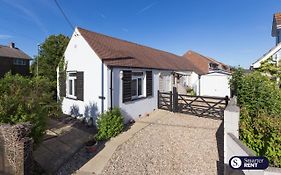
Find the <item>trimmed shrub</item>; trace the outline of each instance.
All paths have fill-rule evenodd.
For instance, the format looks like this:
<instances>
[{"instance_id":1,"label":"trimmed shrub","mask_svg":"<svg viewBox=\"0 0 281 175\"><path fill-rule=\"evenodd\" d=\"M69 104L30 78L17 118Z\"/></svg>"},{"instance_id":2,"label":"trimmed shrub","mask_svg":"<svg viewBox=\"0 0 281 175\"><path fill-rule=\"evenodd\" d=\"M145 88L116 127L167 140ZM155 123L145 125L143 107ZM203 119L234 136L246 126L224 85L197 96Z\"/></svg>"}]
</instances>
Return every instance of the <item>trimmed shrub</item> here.
<instances>
[{"instance_id":1,"label":"trimmed shrub","mask_svg":"<svg viewBox=\"0 0 281 175\"><path fill-rule=\"evenodd\" d=\"M101 115L97 120L98 133L96 137L97 140L107 140L118 135L120 133L121 133L124 127L123 117L118 107L108 111L102 114Z\"/></svg>"}]
</instances>

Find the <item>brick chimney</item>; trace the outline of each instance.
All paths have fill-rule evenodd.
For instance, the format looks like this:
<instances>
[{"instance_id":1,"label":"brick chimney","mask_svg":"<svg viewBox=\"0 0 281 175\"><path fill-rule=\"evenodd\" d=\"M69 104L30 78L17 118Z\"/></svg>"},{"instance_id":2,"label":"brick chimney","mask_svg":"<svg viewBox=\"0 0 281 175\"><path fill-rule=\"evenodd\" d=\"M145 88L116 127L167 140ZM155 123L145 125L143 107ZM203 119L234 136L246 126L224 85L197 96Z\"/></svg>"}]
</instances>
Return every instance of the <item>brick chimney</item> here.
<instances>
[{"instance_id":1,"label":"brick chimney","mask_svg":"<svg viewBox=\"0 0 281 175\"><path fill-rule=\"evenodd\" d=\"M12 41L9 45L10 48L15 48L15 43L13 42Z\"/></svg>"}]
</instances>

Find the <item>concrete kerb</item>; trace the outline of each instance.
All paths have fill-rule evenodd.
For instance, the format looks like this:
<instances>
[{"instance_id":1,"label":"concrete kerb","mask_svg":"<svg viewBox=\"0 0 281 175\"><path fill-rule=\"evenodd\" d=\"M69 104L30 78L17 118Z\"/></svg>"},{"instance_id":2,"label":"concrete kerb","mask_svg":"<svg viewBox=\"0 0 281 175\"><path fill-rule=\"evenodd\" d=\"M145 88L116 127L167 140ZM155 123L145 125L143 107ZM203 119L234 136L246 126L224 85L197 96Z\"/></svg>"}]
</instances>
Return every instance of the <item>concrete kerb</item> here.
<instances>
[{"instance_id":1,"label":"concrete kerb","mask_svg":"<svg viewBox=\"0 0 281 175\"><path fill-rule=\"evenodd\" d=\"M160 110L154 111L156 112L151 113L149 117L144 117L137 120L136 121L134 125L132 125L130 129L122 133L116 137L111 139L107 142L105 143L105 147L93 158L89 161L77 171L77 174L81 174L82 175L87 174L91 174L95 173L96 174L100 174L115 151L118 147L127 141L131 138L137 133L141 130L145 128L163 117L163 115L171 115L170 112ZM138 122L140 121L146 121L144 122Z\"/></svg>"}]
</instances>

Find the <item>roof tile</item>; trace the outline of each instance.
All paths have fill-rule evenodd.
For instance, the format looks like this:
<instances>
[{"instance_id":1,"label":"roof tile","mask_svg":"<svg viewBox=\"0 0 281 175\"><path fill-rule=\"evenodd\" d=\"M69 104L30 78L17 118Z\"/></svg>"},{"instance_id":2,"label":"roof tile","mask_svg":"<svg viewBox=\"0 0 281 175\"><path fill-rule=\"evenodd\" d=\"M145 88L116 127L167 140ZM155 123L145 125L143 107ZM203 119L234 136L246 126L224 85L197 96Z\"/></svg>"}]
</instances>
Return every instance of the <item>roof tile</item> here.
<instances>
[{"instance_id":1,"label":"roof tile","mask_svg":"<svg viewBox=\"0 0 281 175\"><path fill-rule=\"evenodd\" d=\"M13 58L18 58L30 60L32 58L30 57L22 51L20 49L16 48L12 48L8 46L6 46L0 45L0 57Z\"/></svg>"},{"instance_id":2,"label":"roof tile","mask_svg":"<svg viewBox=\"0 0 281 175\"><path fill-rule=\"evenodd\" d=\"M145 46L123 40L115 38L94 32L80 28L78 26L78 30L90 46L103 61L106 64L110 66L130 67L139 68L146 68L159 69L170 70L193 71L197 72L197 70L193 63L188 60L174 54Z\"/></svg>"},{"instance_id":3,"label":"roof tile","mask_svg":"<svg viewBox=\"0 0 281 175\"><path fill-rule=\"evenodd\" d=\"M191 62L196 66L196 68L199 72L199 74L205 74L209 73L209 63L215 63L221 66L224 71L229 72L230 70L229 66L226 65L220 62L213 59L214 58L207 57L193 51L189 51L182 56Z\"/></svg>"}]
</instances>

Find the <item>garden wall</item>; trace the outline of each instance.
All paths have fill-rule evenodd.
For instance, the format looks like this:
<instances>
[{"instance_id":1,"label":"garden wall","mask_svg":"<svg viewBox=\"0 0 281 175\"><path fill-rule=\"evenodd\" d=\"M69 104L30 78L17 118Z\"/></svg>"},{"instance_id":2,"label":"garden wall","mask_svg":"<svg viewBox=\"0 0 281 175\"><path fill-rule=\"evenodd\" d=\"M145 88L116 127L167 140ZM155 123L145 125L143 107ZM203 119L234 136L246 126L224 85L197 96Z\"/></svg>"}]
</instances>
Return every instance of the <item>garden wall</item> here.
<instances>
[{"instance_id":1,"label":"garden wall","mask_svg":"<svg viewBox=\"0 0 281 175\"><path fill-rule=\"evenodd\" d=\"M27 136L30 134L31 125L27 123L24 124L10 125L6 124L4 125L0 125L0 144L1 142L0 149L0 174L13 174L18 175L31 174L33 161L32 158L33 140Z\"/></svg>"}]
</instances>

